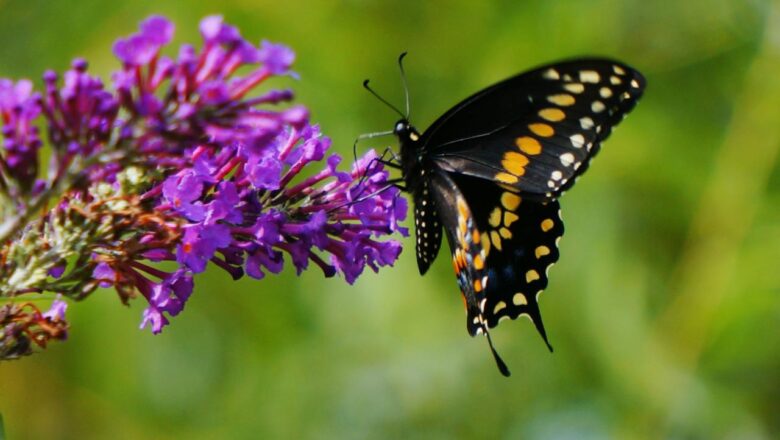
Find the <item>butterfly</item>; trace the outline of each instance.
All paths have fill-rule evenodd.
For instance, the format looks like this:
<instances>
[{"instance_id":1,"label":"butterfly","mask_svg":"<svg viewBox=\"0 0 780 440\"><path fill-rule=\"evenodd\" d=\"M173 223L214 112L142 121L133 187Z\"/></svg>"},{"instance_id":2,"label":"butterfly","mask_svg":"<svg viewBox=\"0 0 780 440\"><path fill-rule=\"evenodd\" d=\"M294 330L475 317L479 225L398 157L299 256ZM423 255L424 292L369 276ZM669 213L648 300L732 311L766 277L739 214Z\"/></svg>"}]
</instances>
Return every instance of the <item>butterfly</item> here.
<instances>
[{"instance_id":1,"label":"butterfly","mask_svg":"<svg viewBox=\"0 0 780 440\"><path fill-rule=\"evenodd\" d=\"M559 198L587 168L612 130L634 107L645 87L645 79L638 71L622 63L607 59L587 58L555 63L524 72L481 90L452 107L421 134L409 121L408 91L406 114L402 113L364 84L369 91L402 115L392 131L399 139L400 157L382 162L401 171L401 188L412 195L414 206L417 266L424 275L437 257L444 235L450 247L453 267L466 309L468 333L473 336L484 333L501 374L510 376L509 370L494 348L488 332L506 318L529 317L551 352L539 307L539 295L548 285L548 270L559 258L558 243L565 229L560 216ZM405 84L403 53L398 61Z\"/></svg>"}]
</instances>

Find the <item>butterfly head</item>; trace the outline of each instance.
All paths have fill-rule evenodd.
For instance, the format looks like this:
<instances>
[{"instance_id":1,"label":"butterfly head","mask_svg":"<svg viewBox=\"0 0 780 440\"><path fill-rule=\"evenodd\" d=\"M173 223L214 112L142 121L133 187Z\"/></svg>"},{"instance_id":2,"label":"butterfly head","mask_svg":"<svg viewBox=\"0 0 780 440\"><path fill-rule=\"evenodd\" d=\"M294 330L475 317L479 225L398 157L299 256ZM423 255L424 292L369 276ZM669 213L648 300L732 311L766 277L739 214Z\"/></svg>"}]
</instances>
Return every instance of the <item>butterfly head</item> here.
<instances>
[{"instance_id":1,"label":"butterfly head","mask_svg":"<svg viewBox=\"0 0 780 440\"><path fill-rule=\"evenodd\" d=\"M397 136L402 143L412 142L417 142L420 138L419 132L415 129L407 119L400 119L395 125L393 130L393 134Z\"/></svg>"}]
</instances>

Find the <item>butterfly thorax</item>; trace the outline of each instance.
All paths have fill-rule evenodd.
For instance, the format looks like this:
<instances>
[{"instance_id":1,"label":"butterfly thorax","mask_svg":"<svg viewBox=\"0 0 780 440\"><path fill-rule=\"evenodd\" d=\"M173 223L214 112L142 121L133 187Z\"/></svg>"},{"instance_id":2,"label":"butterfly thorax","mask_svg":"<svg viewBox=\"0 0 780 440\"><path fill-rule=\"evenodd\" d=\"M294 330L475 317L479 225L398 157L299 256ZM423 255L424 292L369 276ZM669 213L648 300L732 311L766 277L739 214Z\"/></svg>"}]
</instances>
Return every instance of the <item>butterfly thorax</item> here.
<instances>
[{"instance_id":1,"label":"butterfly thorax","mask_svg":"<svg viewBox=\"0 0 780 440\"><path fill-rule=\"evenodd\" d=\"M401 158L402 173L408 192L414 192L414 189L418 187L423 176L423 154L421 146L419 142L420 138L419 132L413 127L409 121L405 119L401 119L395 125L393 132L399 139Z\"/></svg>"}]
</instances>

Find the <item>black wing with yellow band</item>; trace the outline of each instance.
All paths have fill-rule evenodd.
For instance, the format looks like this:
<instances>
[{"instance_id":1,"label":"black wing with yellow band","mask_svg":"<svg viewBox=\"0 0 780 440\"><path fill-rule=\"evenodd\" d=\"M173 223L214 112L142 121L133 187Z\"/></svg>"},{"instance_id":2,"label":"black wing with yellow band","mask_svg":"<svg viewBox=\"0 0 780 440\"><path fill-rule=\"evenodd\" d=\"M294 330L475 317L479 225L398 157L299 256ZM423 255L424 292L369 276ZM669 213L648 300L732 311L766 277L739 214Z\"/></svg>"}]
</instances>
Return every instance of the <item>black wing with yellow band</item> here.
<instances>
[{"instance_id":1,"label":"black wing with yellow band","mask_svg":"<svg viewBox=\"0 0 780 440\"><path fill-rule=\"evenodd\" d=\"M604 59L585 59L545 66L511 78L486 89L460 103L435 122L422 136L421 143L428 156L441 168L451 172L483 178L512 187L536 199L553 199L573 184L575 178L582 173L612 130L634 106L644 90L645 80L639 72L621 63Z\"/></svg>"},{"instance_id":2,"label":"black wing with yellow band","mask_svg":"<svg viewBox=\"0 0 780 440\"><path fill-rule=\"evenodd\" d=\"M558 259L558 242L563 233L563 224L559 216L559 206L557 201L540 202L523 199L521 195L504 189L486 180L438 171L433 178L431 187L450 246L455 274L464 299L467 315L467 329L471 335L483 333L496 326L504 318L514 319L526 315L534 324L549 347L537 299L547 285L547 271Z\"/></svg>"},{"instance_id":3,"label":"black wing with yellow band","mask_svg":"<svg viewBox=\"0 0 780 440\"><path fill-rule=\"evenodd\" d=\"M484 285L484 301L479 305L481 316L489 329L497 326L502 319L514 319L524 316L531 320L549 348L549 345L538 303L539 294L548 286L548 270L559 258L558 244L565 230L560 215L560 208L557 200L537 201L500 187L489 181L468 176L457 175L452 177L468 204L476 223L476 227L487 242L488 251L483 276L487 281Z\"/></svg>"}]
</instances>

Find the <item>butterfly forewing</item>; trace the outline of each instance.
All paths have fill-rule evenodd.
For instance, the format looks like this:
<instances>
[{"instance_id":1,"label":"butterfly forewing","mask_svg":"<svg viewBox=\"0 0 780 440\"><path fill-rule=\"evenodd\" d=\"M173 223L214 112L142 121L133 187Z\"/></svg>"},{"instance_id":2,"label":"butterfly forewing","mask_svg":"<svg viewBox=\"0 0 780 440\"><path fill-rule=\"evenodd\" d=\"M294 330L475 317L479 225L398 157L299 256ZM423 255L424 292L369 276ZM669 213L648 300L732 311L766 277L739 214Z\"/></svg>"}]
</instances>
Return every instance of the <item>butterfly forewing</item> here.
<instances>
[{"instance_id":1,"label":"butterfly forewing","mask_svg":"<svg viewBox=\"0 0 780 440\"><path fill-rule=\"evenodd\" d=\"M613 129L634 106L644 88L644 80L638 72L622 64L606 60L580 60L547 66L514 77L487 89L455 107L423 134L423 146L440 167L449 171L482 178L513 187L537 199L555 198L573 183L574 179L586 169L590 160Z\"/></svg>"}]
</instances>

